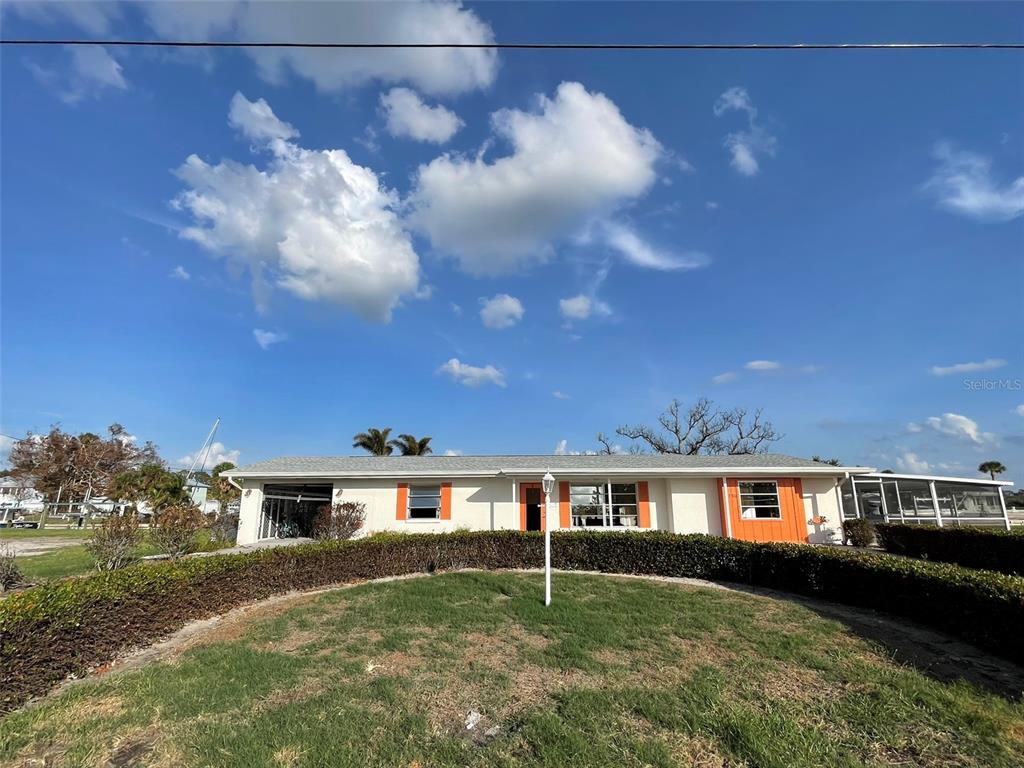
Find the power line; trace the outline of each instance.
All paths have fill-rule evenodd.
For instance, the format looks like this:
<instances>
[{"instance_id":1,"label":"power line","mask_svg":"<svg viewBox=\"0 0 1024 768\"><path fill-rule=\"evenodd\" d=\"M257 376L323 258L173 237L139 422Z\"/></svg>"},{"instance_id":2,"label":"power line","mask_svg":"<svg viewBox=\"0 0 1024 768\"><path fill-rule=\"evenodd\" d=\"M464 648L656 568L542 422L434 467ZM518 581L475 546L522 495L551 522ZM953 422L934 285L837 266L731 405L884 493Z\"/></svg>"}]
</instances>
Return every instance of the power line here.
<instances>
[{"instance_id":1,"label":"power line","mask_svg":"<svg viewBox=\"0 0 1024 768\"><path fill-rule=\"evenodd\" d=\"M325 49L520 49L543 50L642 50L665 51L755 51L778 50L881 50L960 49L1024 49L1024 43L960 42L810 43L498 43L395 43L243 41L132 40L98 39L0 39L2 46L78 46L91 45L133 47L232 48Z\"/></svg>"}]
</instances>

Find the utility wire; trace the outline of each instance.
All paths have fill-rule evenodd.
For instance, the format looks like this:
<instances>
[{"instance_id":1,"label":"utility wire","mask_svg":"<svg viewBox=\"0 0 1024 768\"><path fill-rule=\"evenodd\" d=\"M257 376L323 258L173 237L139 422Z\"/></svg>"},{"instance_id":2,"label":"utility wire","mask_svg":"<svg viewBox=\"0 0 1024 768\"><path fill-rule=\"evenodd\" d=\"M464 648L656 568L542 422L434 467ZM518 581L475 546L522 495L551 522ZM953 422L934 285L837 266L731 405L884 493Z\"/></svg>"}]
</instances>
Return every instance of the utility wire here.
<instances>
[{"instance_id":1,"label":"utility wire","mask_svg":"<svg viewBox=\"0 0 1024 768\"><path fill-rule=\"evenodd\" d=\"M812 43L498 43L378 43L336 42L283 42L155 40L71 39L2 39L0 46L77 46L90 45L136 47L235 48L354 49L532 49L555 50L678 50L735 51L798 50L961 49L1024 49L1024 43L958 42Z\"/></svg>"}]
</instances>

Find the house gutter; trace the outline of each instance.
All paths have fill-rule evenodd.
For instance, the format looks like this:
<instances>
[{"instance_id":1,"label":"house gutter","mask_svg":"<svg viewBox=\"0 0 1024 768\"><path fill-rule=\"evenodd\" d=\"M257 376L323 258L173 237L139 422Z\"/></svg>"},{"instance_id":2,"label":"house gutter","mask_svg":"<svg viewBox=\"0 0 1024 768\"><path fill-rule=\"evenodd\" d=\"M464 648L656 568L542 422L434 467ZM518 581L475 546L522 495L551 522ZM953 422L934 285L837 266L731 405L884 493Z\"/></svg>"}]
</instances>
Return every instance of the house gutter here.
<instances>
[{"instance_id":1,"label":"house gutter","mask_svg":"<svg viewBox=\"0 0 1024 768\"><path fill-rule=\"evenodd\" d=\"M701 478L726 476L739 478L769 476L818 476L835 477L853 474L868 474L876 471L867 467L833 468L791 467L701 468L620 468L612 469L587 467L551 470L561 476L590 477L676 476ZM430 478L466 477L493 478L501 477L510 478L545 474L549 467L532 468L511 468L494 470L398 471L349 471L320 473L312 472L245 472L221 473L233 483L234 478L317 480L342 479L395 479L415 477Z\"/></svg>"}]
</instances>

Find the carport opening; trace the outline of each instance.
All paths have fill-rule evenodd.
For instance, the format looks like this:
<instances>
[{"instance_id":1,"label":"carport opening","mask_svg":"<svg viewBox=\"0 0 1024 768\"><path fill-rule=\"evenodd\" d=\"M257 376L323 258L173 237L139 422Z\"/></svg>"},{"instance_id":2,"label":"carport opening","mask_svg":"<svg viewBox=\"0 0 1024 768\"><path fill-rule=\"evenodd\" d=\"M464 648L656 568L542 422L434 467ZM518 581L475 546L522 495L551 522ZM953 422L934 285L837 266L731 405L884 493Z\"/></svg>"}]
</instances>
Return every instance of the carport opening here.
<instances>
[{"instance_id":1,"label":"carport opening","mask_svg":"<svg viewBox=\"0 0 1024 768\"><path fill-rule=\"evenodd\" d=\"M311 537L313 533L313 524L317 513L320 508L331 503L333 490L331 485L304 484L300 485L269 484L264 486L264 495L260 534L259 539L281 538Z\"/></svg>"}]
</instances>

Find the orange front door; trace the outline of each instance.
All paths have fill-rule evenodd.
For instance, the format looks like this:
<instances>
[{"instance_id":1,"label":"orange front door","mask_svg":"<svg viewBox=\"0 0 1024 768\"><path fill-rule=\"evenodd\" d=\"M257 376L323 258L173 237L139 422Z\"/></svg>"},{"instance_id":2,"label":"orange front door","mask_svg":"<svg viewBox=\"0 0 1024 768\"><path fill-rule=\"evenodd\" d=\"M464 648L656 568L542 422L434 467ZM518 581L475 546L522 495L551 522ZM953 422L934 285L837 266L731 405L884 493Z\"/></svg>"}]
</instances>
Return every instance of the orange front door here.
<instances>
[{"instance_id":1,"label":"orange front door","mask_svg":"<svg viewBox=\"0 0 1024 768\"><path fill-rule=\"evenodd\" d=\"M544 529L546 513L541 483L530 483L524 482L519 484L520 526L520 530L527 531L540 531Z\"/></svg>"}]
</instances>

